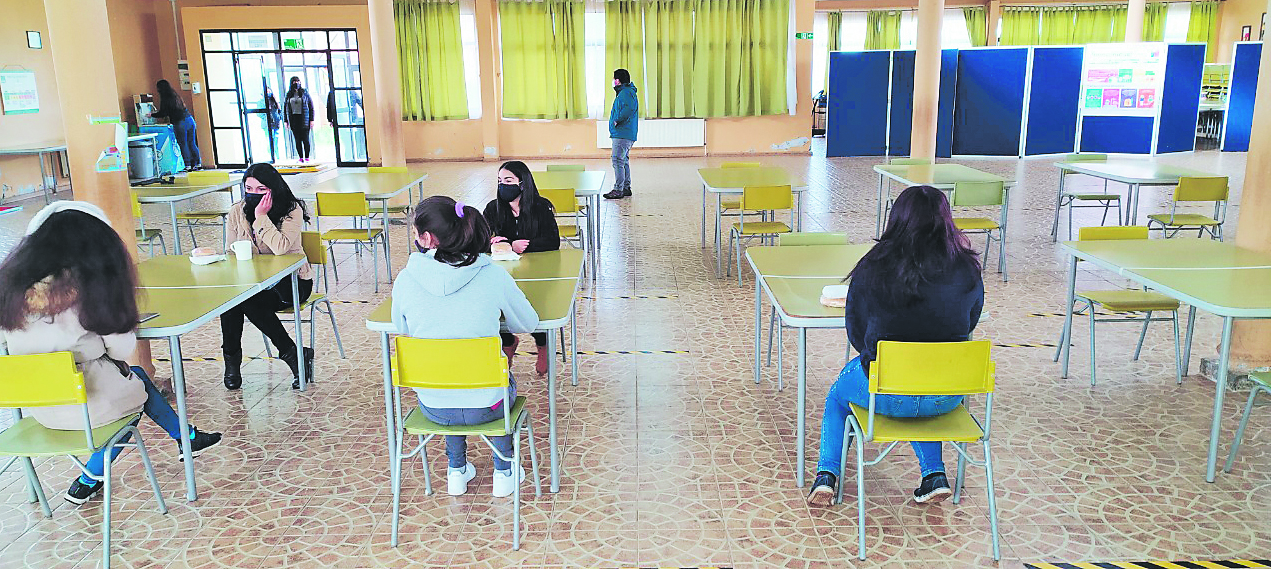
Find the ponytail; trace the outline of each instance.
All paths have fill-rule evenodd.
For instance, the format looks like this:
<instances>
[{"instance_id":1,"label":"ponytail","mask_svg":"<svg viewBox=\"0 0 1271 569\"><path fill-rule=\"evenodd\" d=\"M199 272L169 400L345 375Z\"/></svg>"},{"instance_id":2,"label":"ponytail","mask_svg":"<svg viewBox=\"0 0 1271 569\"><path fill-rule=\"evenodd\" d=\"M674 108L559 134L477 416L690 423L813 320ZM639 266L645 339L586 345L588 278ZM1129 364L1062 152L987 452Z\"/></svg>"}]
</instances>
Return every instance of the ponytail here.
<instances>
[{"instance_id":1,"label":"ponytail","mask_svg":"<svg viewBox=\"0 0 1271 569\"><path fill-rule=\"evenodd\" d=\"M472 265L481 254L490 252L491 231L482 214L477 209L446 196L433 196L420 201L415 210L414 225L418 233L430 233L437 241L434 255L437 260L457 267Z\"/></svg>"}]
</instances>

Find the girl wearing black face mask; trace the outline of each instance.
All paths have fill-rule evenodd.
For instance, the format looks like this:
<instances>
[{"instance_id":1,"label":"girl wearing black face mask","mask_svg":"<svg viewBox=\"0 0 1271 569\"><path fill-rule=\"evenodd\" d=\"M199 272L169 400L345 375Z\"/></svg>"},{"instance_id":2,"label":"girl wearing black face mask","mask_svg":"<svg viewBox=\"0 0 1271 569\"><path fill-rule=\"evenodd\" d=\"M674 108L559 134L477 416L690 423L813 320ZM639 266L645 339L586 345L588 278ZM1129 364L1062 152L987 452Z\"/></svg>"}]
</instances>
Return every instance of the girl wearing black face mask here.
<instances>
[{"instance_id":1,"label":"girl wearing black face mask","mask_svg":"<svg viewBox=\"0 0 1271 569\"><path fill-rule=\"evenodd\" d=\"M503 164L498 173L498 185L497 198L489 202L483 213L492 231L492 243L508 242L517 254L558 250L560 246L559 230L556 222L554 209L548 199L540 197L529 168L522 161L510 161ZM544 333L533 334L537 350L536 372L541 375L547 374L550 354L546 350L547 339ZM518 340L512 334L502 333L503 345L510 365Z\"/></svg>"},{"instance_id":2,"label":"girl wearing black face mask","mask_svg":"<svg viewBox=\"0 0 1271 569\"><path fill-rule=\"evenodd\" d=\"M254 255L304 254L301 237L304 224L310 219L303 203L296 198L283 178L271 164L257 163L245 170L243 181L244 200L230 207L227 223L228 238L231 242L241 240L252 241ZM277 348L279 356L290 367L294 377L293 388L298 388L298 348L285 329L276 313L292 306L291 279L285 277L273 287L249 298L220 316L225 366L223 383L227 389L238 389L242 382L240 366L242 357L241 340L244 319L250 320ZM308 299L313 289L313 269L307 264L298 271L298 291L300 300ZM313 350L304 348L304 357L308 378L312 379Z\"/></svg>"}]
</instances>

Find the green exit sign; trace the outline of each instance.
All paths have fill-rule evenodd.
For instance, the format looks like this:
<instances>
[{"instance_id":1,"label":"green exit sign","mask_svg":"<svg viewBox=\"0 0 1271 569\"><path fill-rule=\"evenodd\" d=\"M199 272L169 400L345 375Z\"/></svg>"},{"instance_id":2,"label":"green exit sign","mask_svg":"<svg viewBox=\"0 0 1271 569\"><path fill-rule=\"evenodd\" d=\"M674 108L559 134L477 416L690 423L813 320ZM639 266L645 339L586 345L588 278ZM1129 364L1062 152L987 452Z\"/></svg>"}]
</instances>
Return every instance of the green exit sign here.
<instances>
[{"instance_id":1,"label":"green exit sign","mask_svg":"<svg viewBox=\"0 0 1271 569\"><path fill-rule=\"evenodd\" d=\"M298 38L296 39L283 39L283 45L284 49L293 50L300 50L304 49L303 40Z\"/></svg>"},{"instance_id":2,"label":"green exit sign","mask_svg":"<svg viewBox=\"0 0 1271 569\"><path fill-rule=\"evenodd\" d=\"M797 40L798 39L813 39L813 32L796 32L795 36Z\"/></svg>"}]
</instances>

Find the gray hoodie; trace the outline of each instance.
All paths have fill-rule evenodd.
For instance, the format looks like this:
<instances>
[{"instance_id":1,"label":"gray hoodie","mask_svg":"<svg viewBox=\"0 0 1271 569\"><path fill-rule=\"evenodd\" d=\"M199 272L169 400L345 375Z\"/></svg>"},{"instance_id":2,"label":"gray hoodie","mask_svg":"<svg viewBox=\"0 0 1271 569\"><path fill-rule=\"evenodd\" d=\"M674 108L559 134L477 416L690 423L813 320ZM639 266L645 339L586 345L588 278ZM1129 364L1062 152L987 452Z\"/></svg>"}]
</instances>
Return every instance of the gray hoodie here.
<instances>
[{"instance_id":1,"label":"gray hoodie","mask_svg":"<svg viewBox=\"0 0 1271 569\"><path fill-rule=\"evenodd\" d=\"M431 253L412 253L407 264L393 283L391 319L399 332L412 337L434 339L459 339L498 336L502 317L508 332L521 333L534 331L538 325L538 316L509 273L500 266L493 264L487 255L482 255L470 266L456 267L436 260ZM503 399L503 390L496 388L478 388L465 390L443 389L416 389L419 399L423 405L433 408L478 408L494 406Z\"/></svg>"}]
</instances>

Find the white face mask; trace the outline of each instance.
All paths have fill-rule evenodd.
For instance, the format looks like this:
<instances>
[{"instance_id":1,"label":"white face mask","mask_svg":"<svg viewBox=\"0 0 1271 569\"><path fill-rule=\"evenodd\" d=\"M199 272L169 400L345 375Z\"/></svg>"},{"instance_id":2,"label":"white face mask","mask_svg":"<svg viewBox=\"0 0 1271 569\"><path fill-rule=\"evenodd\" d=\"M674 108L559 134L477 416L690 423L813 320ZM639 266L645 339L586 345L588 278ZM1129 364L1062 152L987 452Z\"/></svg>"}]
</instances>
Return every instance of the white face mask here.
<instances>
[{"instance_id":1,"label":"white face mask","mask_svg":"<svg viewBox=\"0 0 1271 569\"><path fill-rule=\"evenodd\" d=\"M613 86L617 87L618 86L621 84L620 80L619 80L615 78L613 81Z\"/></svg>"}]
</instances>

